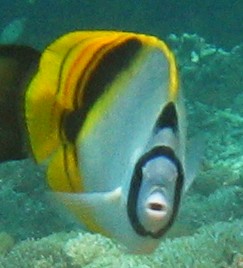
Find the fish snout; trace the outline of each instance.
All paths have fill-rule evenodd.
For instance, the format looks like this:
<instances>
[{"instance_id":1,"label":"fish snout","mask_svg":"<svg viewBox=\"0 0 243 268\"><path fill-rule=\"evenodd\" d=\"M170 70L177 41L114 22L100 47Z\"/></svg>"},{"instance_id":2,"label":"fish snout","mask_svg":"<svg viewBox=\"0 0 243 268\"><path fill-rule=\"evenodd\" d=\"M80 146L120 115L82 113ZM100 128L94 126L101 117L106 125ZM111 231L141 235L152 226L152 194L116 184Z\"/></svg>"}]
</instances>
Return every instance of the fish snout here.
<instances>
[{"instance_id":1,"label":"fish snout","mask_svg":"<svg viewBox=\"0 0 243 268\"><path fill-rule=\"evenodd\" d=\"M155 191L150 194L145 202L144 212L142 214L141 220L142 224L147 231L154 233L156 233L164 227L168 222L170 218L171 214L171 210L172 210L169 202L165 196L162 191Z\"/></svg>"},{"instance_id":2,"label":"fish snout","mask_svg":"<svg viewBox=\"0 0 243 268\"><path fill-rule=\"evenodd\" d=\"M148 198L146 204L146 212L148 219L149 219L153 221L161 221L166 220L169 210L168 202L167 201L161 192L153 192Z\"/></svg>"}]
</instances>

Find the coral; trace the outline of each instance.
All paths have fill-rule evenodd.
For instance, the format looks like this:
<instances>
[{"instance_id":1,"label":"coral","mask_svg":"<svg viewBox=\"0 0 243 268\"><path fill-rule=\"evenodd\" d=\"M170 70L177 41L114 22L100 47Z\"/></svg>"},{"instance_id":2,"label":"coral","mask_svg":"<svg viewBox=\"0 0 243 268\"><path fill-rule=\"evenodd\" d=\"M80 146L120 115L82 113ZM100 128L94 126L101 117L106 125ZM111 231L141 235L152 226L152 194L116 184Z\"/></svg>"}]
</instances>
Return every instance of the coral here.
<instances>
[{"instance_id":1,"label":"coral","mask_svg":"<svg viewBox=\"0 0 243 268\"><path fill-rule=\"evenodd\" d=\"M228 52L209 44L202 38L195 34L194 35L184 34L180 36L170 35L167 41L175 52L180 69L182 84L188 98L194 101L198 100L205 104L212 106L213 105L218 108L223 108L227 107L234 108L234 100L237 100L238 96L241 92L243 87L243 74L242 69L243 63L242 50L242 46L237 46Z\"/></svg>"},{"instance_id":2,"label":"coral","mask_svg":"<svg viewBox=\"0 0 243 268\"><path fill-rule=\"evenodd\" d=\"M72 238L73 234L67 234L59 233L36 241L31 239L18 243L8 255L4 257L0 257L0 267L12 268L16 267L25 268L29 267L44 268L53 267L60 268L65 267L66 259L65 261L66 256L63 254L62 247L64 242Z\"/></svg>"},{"instance_id":3,"label":"coral","mask_svg":"<svg viewBox=\"0 0 243 268\"><path fill-rule=\"evenodd\" d=\"M7 233L5 232L1 232L0 235L0 255L4 255L9 251L10 251L12 247L13 247L15 243L14 238Z\"/></svg>"},{"instance_id":4,"label":"coral","mask_svg":"<svg viewBox=\"0 0 243 268\"><path fill-rule=\"evenodd\" d=\"M236 254L234 257L232 266L230 267L233 268L242 268L243 266L243 255L241 254Z\"/></svg>"},{"instance_id":5,"label":"coral","mask_svg":"<svg viewBox=\"0 0 243 268\"><path fill-rule=\"evenodd\" d=\"M131 267L148 268L164 267L168 268L177 267L199 267L203 268L232 267L237 267L236 264L241 262L241 255L243 252L243 239L242 228L243 220L236 220L231 223L218 223L211 226L205 226L199 229L195 235L186 237L177 238L173 240L167 239L161 243L160 248L154 253L148 256L136 255L130 255L109 239L96 234L82 233L62 233L56 234L37 240L29 240L21 242L13 248L8 255L0 257L0 267L8 268L15 267L23 268L28 267L45 268L49 267L58 268L65 268L67 267L74 268L122 267L127 268Z\"/></svg>"},{"instance_id":6,"label":"coral","mask_svg":"<svg viewBox=\"0 0 243 268\"><path fill-rule=\"evenodd\" d=\"M75 224L70 221L62 211L57 211L55 206L50 206L50 202L46 197L45 192L47 188L45 184L45 179L44 174L41 169L34 164L29 158L28 160L14 161L0 164L0 201L1 205L0 208L0 231L5 231L17 240L22 240L31 237L35 238L42 237L54 232L59 232L63 230L69 230L75 228ZM40 224L40 222L48 222L48 224Z\"/></svg>"},{"instance_id":7,"label":"coral","mask_svg":"<svg viewBox=\"0 0 243 268\"><path fill-rule=\"evenodd\" d=\"M232 186L228 187L223 187L218 189L213 193L208 196L204 196L199 194L192 194L185 198L182 205L179 217L172 230L168 235L173 237L175 236L191 234L197 230L197 228L210 224L221 221L231 221L235 219L239 219L243 217L242 205L243 203L243 188L236 186Z\"/></svg>"}]
</instances>

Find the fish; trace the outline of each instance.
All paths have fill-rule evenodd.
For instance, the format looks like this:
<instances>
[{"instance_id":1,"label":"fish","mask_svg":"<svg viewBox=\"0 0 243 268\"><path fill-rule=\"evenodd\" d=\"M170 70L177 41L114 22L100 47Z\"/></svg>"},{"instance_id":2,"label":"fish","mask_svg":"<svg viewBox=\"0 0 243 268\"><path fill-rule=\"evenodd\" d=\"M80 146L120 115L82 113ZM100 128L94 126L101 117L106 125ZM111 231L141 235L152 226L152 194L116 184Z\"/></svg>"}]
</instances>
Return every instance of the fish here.
<instances>
[{"instance_id":1,"label":"fish","mask_svg":"<svg viewBox=\"0 0 243 268\"><path fill-rule=\"evenodd\" d=\"M27 83L32 77L39 63L40 53L36 50L30 47L18 45L0 45L0 123L0 162L12 160L17 160L25 158L28 156L28 151L27 138L25 139L23 106L24 100L24 93Z\"/></svg>"},{"instance_id":2,"label":"fish","mask_svg":"<svg viewBox=\"0 0 243 268\"><path fill-rule=\"evenodd\" d=\"M174 54L163 41L156 37L138 33L114 31L76 31L61 36L52 43L41 53L32 58L34 70L27 80L22 95L23 122L29 150L36 163L46 167L46 181L54 196L91 232L98 233L116 240L125 246L128 252L136 254L149 254L157 248L164 236L174 223L180 207L182 197L191 179L187 177L186 158L186 122L183 98L179 83L179 75Z\"/></svg>"}]
</instances>

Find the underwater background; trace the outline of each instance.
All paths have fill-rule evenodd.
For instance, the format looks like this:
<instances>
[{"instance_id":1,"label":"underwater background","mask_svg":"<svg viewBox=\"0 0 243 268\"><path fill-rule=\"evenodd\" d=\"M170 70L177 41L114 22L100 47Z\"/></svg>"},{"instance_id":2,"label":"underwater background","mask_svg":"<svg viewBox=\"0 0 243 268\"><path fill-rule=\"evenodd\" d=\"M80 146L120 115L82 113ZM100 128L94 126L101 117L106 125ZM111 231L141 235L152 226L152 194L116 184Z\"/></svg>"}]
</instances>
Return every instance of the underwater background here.
<instances>
[{"instance_id":1,"label":"underwater background","mask_svg":"<svg viewBox=\"0 0 243 268\"><path fill-rule=\"evenodd\" d=\"M64 33L75 30L102 29L122 30L140 32L155 35L166 41L174 52L179 66L181 81L186 103L189 139L198 136L198 143L204 142L204 153L201 169L191 188L183 200L179 216L174 226L162 242L158 250L147 256L130 255L121 250L118 244L97 234L91 234L81 230L78 225L64 213L51 206L45 198L46 186L44 182L44 172L29 159L4 163L0 164L0 267L64 267L120 267L124 268L135 267L143 268L154 267L207 267L236 268L243 267L243 99L243 1L215 1L121 0L68 0L28 0L6 1L0 0L0 43L4 44L9 43L29 45L42 50L51 42Z\"/></svg>"}]
</instances>

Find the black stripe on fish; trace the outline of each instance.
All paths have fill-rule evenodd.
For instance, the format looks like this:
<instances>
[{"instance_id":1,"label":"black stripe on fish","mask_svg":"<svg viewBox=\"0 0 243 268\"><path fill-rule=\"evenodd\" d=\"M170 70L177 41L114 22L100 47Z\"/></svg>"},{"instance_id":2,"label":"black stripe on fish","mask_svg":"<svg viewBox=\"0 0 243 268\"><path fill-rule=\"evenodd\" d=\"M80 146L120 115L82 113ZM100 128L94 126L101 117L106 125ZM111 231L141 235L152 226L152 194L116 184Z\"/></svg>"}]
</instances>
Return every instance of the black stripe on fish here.
<instances>
[{"instance_id":1,"label":"black stripe on fish","mask_svg":"<svg viewBox=\"0 0 243 268\"><path fill-rule=\"evenodd\" d=\"M73 141L76 139L71 139L69 133L72 132L72 127L70 128L74 122L78 121L83 123L85 118L86 114L82 112L83 106L82 109L78 108L79 106L79 101L81 100L77 99L81 97L79 95L81 88L81 84L84 79L85 76L88 71L91 64L95 59L100 54L103 49L110 45L111 44L106 44L100 48L94 53L93 54L89 62L86 67L81 74L79 78L76 86L75 91L73 102L74 108L75 106L75 111L71 112L71 114L69 110L64 111L61 117L60 123L59 126L59 135L61 138L64 133L64 137L68 139L69 141ZM57 94L56 92L56 96L60 90L60 87L62 79L63 68L69 55L71 54L76 47L80 45L84 42L87 41L88 38L87 38L71 47L67 52L61 64L60 69L58 81ZM77 111L81 111L78 114ZM70 124L67 126L68 123L72 123ZM64 130L63 128L62 126L64 126ZM74 117L77 116L77 118Z\"/></svg>"},{"instance_id":2,"label":"black stripe on fish","mask_svg":"<svg viewBox=\"0 0 243 268\"><path fill-rule=\"evenodd\" d=\"M80 45L81 42L77 42L77 43L70 47L67 51L61 62L58 75L58 79L56 91L55 95L57 96L60 91L61 87L62 79L64 68L65 65L68 58L75 48Z\"/></svg>"},{"instance_id":3,"label":"black stripe on fish","mask_svg":"<svg viewBox=\"0 0 243 268\"><path fill-rule=\"evenodd\" d=\"M112 82L119 73L127 67L128 67L142 46L142 44L140 40L136 38L131 38L116 46L107 52L102 58L97 65L93 72L90 76L84 89L84 94L82 102L83 106L80 108L69 114L66 118L64 126L66 135L70 141L74 142L77 136L88 113L92 108L97 100L101 95L105 94L105 90L107 89L107 85L111 84ZM83 76L81 76L77 85L77 90L79 90L79 85ZM90 68L87 64L87 70Z\"/></svg>"},{"instance_id":4,"label":"black stripe on fish","mask_svg":"<svg viewBox=\"0 0 243 268\"><path fill-rule=\"evenodd\" d=\"M70 168L68 158L69 151L68 153L68 148L65 144L63 147L63 161L64 171L66 175L67 181L73 193L74 191L75 193L75 187L72 182L72 178L69 171L69 166Z\"/></svg>"},{"instance_id":5,"label":"black stripe on fish","mask_svg":"<svg viewBox=\"0 0 243 268\"><path fill-rule=\"evenodd\" d=\"M157 146L152 149L148 152L143 155L138 161L135 167L131 182L128 196L127 211L130 222L133 228L138 235L145 236L150 236L153 238L157 239L164 235L172 225L178 212L184 180L184 175L182 166L179 160L176 156L174 152L170 147L164 146ZM175 165L177 169L178 175L176 182L174 198L173 209L172 214L167 224L162 229L155 233L146 230L140 222L138 216L137 209L137 205L139 193L143 178L142 169L146 164L149 161L160 156L165 157L171 161Z\"/></svg>"},{"instance_id":6,"label":"black stripe on fish","mask_svg":"<svg viewBox=\"0 0 243 268\"><path fill-rule=\"evenodd\" d=\"M173 102L169 102L163 109L158 118L155 125L155 130L159 130L163 128L170 128L172 129L174 133L176 133L178 129L178 121L177 114L176 110L175 105Z\"/></svg>"},{"instance_id":7,"label":"black stripe on fish","mask_svg":"<svg viewBox=\"0 0 243 268\"><path fill-rule=\"evenodd\" d=\"M61 62L58 75L58 79L57 84L55 96L57 97L58 93L60 92L62 80L63 75L64 67L68 58L75 48L81 44L81 42L78 42L75 44L67 50L67 51ZM61 116L58 129L59 129L59 136L63 138L62 133L63 135L63 128L62 128L64 120L69 112L64 110ZM85 41L84 39L83 43ZM64 134L65 136L65 133Z\"/></svg>"}]
</instances>

